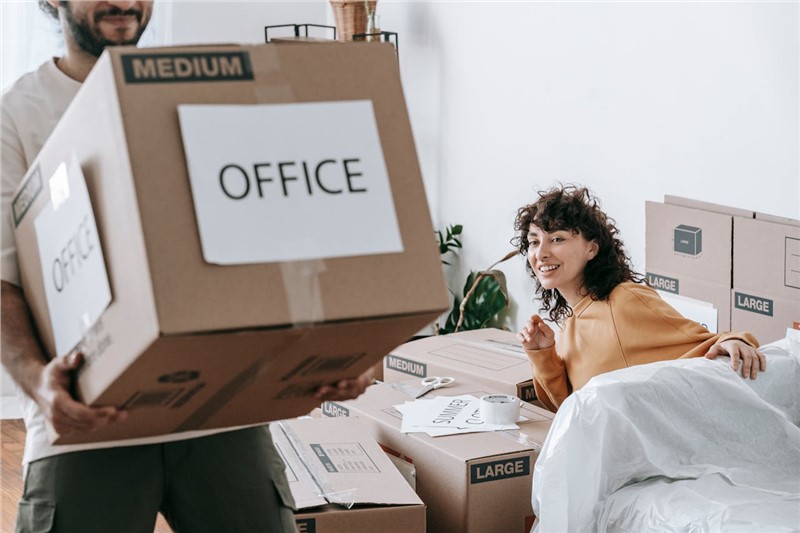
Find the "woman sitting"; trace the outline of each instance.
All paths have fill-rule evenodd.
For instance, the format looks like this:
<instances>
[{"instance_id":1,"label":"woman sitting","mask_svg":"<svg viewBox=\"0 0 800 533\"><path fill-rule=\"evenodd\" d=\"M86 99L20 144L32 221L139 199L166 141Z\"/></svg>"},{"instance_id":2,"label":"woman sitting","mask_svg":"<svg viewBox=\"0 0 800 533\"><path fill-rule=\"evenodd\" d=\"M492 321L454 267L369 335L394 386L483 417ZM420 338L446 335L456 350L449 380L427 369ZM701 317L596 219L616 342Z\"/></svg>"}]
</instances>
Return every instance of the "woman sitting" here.
<instances>
[{"instance_id":1,"label":"woman sitting","mask_svg":"<svg viewBox=\"0 0 800 533\"><path fill-rule=\"evenodd\" d=\"M518 233L513 242L527 259L527 268L534 278L543 311L549 311L549 318L562 327L556 348L554 331L537 315L533 315L518 335L532 364L535 390L539 401L554 412L572 391L580 389L593 377L599 374L635 365L680 358L730 356L733 369L755 380L757 372L766 370L766 358L757 350L758 342L749 332L713 334L701 325L684 317L670 306L633 271L614 222L600 208L597 200L585 187L567 186L540 192L537 201L518 210L514 227Z\"/></svg>"}]
</instances>

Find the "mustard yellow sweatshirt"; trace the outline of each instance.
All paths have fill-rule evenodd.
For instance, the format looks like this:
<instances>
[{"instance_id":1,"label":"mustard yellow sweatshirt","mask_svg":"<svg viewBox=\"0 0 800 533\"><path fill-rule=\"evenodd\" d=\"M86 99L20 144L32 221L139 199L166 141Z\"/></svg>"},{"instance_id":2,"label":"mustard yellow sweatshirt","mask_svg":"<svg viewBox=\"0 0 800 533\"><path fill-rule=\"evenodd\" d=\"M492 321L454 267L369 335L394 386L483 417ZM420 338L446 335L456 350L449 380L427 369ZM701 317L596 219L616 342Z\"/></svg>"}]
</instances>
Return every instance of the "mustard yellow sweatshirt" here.
<instances>
[{"instance_id":1,"label":"mustard yellow sweatshirt","mask_svg":"<svg viewBox=\"0 0 800 533\"><path fill-rule=\"evenodd\" d=\"M758 348L758 341L749 333L733 333L713 334L699 324L684 317L660 298L656 291L645 285L626 282L615 287L607 301L595 301L588 295L574 307L572 316L566 319L556 347L526 352L533 366L534 385L539 401L554 412L570 393L583 387L592 377L607 372L635 365L667 360L704 356L712 345L719 341L738 339Z\"/></svg>"}]
</instances>

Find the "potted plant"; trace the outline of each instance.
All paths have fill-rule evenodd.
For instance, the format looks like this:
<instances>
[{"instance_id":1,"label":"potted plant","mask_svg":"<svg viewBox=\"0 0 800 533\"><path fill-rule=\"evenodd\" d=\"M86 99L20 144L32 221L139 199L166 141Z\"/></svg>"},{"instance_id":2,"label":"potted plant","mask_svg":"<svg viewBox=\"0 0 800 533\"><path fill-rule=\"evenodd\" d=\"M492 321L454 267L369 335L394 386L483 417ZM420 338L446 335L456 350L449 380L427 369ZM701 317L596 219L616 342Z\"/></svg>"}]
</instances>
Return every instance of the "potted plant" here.
<instances>
[{"instance_id":1,"label":"potted plant","mask_svg":"<svg viewBox=\"0 0 800 533\"><path fill-rule=\"evenodd\" d=\"M453 307L442 325L436 324L437 334L444 334L489 327L495 322L500 312L509 307L510 300L504 273L494 267L516 255L517 251L513 250L487 269L480 271L470 271L465 281L461 295L453 293ZM447 254L456 254L463 247L460 237L463 231L463 225L452 225L447 227L444 234L439 230L435 231L443 264L450 265L444 258Z\"/></svg>"}]
</instances>

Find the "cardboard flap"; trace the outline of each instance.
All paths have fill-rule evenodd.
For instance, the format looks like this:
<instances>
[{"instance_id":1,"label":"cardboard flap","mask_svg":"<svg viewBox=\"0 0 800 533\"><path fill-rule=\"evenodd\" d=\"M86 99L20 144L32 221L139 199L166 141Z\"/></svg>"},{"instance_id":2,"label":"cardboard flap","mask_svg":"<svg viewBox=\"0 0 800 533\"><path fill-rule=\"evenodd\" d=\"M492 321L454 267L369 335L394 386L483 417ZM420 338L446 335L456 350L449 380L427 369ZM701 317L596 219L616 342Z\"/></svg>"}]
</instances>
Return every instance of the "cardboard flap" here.
<instances>
[{"instance_id":1,"label":"cardboard flap","mask_svg":"<svg viewBox=\"0 0 800 533\"><path fill-rule=\"evenodd\" d=\"M387 505L420 505L422 502L391 461L371 437L358 419L343 418L288 420L272 424L270 428L276 445L284 458L291 491L299 508L319 506L330 502L346 506L370 504Z\"/></svg>"}]
</instances>

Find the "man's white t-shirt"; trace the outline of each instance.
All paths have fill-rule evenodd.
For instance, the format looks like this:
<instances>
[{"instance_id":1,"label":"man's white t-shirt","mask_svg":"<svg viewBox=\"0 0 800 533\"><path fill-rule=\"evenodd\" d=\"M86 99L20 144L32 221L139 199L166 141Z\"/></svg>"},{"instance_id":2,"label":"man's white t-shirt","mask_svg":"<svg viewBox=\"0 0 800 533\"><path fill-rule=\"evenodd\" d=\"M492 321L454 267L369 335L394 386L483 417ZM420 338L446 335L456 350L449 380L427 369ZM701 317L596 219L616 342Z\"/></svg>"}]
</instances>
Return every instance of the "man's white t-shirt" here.
<instances>
[{"instance_id":1,"label":"man's white t-shirt","mask_svg":"<svg viewBox=\"0 0 800 533\"><path fill-rule=\"evenodd\" d=\"M17 286L21 285L11 217L11 206L13 194L26 172L79 89L82 84L70 78L58 68L54 58L42 64L38 69L23 76L5 92L0 100L0 193L2 197L2 229L0 278ZM239 428L205 431L193 431L139 439L76 445L50 445L48 438L45 418L38 405L18 388L18 396L22 407L26 430L26 441L23 464L46 457L70 452L113 447L160 443L198 437Z\"/></svg>"}]
</instances>

